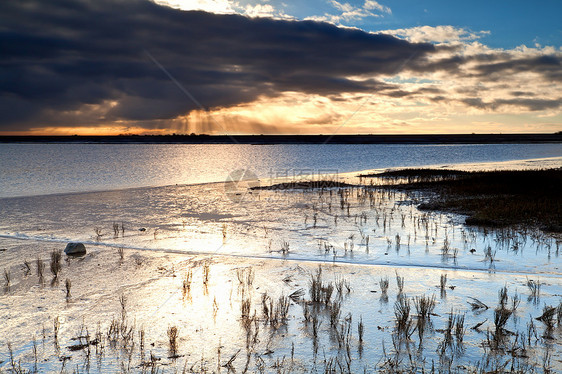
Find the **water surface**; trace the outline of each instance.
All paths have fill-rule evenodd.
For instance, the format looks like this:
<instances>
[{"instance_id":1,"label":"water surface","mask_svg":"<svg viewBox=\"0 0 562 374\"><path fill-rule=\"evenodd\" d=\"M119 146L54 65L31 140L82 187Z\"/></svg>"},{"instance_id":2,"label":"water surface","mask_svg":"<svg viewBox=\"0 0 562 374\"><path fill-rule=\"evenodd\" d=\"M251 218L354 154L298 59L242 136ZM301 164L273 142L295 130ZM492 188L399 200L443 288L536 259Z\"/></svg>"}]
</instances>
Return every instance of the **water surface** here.
<instances>
[{"instance_id":1,"label":"water surface","mask_svg":"<svg viewBox=\"0 0 562 374\"><path fill-rule=\"evenodd\" d=\"M370 169L438 164L487 162L562 156L562 146L558 144L499 144L471 145L382 145L378 144L360 145L221 145L214 144L200 145L175 144L0 144L0 197L28 196L70 192L103 191L135 187L149 187L182 184L192 184L224 181L232 171L239 169L250 169L260 178L268 178L272 176L297 174L340 173Z\"/></svg>"}]
</instances>

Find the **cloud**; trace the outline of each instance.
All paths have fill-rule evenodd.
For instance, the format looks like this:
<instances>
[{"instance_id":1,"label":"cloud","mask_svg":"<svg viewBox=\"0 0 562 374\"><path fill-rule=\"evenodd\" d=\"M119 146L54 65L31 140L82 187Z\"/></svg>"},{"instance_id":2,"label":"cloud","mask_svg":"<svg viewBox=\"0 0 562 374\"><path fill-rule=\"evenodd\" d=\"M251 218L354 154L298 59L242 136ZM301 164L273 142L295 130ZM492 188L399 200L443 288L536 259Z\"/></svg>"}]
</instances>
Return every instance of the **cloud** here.
<instances>
[{"instance_id":1,"label":"cloud","mask_svg":"<svg viewBox=\"0 0 562 374\"><path fill-rule=\"evenodd\" d=\"M404 29L382 30L384 31L378 31L383 34L387 34L401 37L412 42L428 42L443 43L471 41L479 39L491 33L488 31L480 31L476 32L448 25L443 25L441 26L422 26Z\"/></svg>"},{"instance_id":2,"label":"cloud","mask_svg":"<svg viewBox=\"0 0 562 374\"><path fill-rule=\"evenodd\" d=\"M392 13L390 8L386 6L384 6L373 0L366 0L364 5L364 9L371 10L376 10L381 12L390 14Z\"/></svg>"},{"instance_id":3,"label":"cloud","mask_svg":"<svg viewBox=\"0 0 562 374\"><path fill-rule=\"evenodd\" d=\"M470 106L482 109L496 110L502 107L509 107L522 108L529 111L540 111L548 109L557 109L562 107L562 103L560 99L542 99L520 98L498 99L486 102L479 98L467 98L460 101Z\"/></svg>"},{"instance_id":4,"label":"cloud","mask_svg":"<svg viewBox=\"0 0 562 374\"><path fill-rule=\"evenodd\" d=\"M373 77L395 72L398 66L415 52L418 59L435 51L431 44L407 42L388 35L374 35L358 30L340 28L326 23L250 18L239 15L223 15L194 11L182 11L143 0L54 0L47 3L39 0L0 3L0 44L3 68L0 78L0 107L5 114L0 119L2 129L17 129L21 126L62 124L71 126L122 121L154 121L172 119L198 108L143 52L148 51L204 106L211 109L251 102L259 97L275 97L287 91L326 95L387 89L388 84L377 82ZM351 80L350 76L369 76Z\"/></svg>"},{"instance_id":5,"label":"cloud","mask_svg":"<svg viewBox=\"0 0 562 374\"><path fill-rule=\"evenodd\" d=\"M294 20L295 18L287 14L282 11L276 9L270 4L258 4L253 6L248 4L244 9L243 14L250 17L264 17L277 19Z\"/></svg>"},{"instance_id":6,"label":"cloud","mask_svg":"<svg viewBox=\"0 0 562 374\"><path fill-rule=\"evenodd\" d=\"M349 3L340 2L335 0L329 0L329 3L337 10L341 12L337 14L324 13L324 15L307 17L308 20L324 21L336 24L340 24L343 22L347 22L358 21L368 17L380 17L382 13L392 14L390 7L384 6L373 0L366 0L362 6L355 6Z\"/></svg>"},{"instance_id":7,"label":"cloud","mask_svg":"<svg viewBox=\"0 0 562 374\"><path fill-rule=\"evenodd\" d=\"M215 116L229 126L229 132L329 132L346 122L343 132L372 132L373 128L424 132L429 127L452 133L458 122L469 126L469 118L475 118L475 124L496 122L480 116L503 115L523 127L519 114L532 115L535 122L527 128L538 128L543 118L548 118L549 130L560 116L562 69L562 50L551 47L520 47L509 50L489 48L477 40L486 33L441 26L370 33L325 22L284 19L282 13L267 4L245 7L246 15L184 11L145 0L25 0L0 2L0 132L42 128L68 127L163 130L167 128L191 132L195 123L198 131L221 132L208 117ZM333 2L342 14L367 11L389 13L389 9L373 1L366 1L360 9L343 2ZM145 53L150 53L204 108L198 107ZM223 11L235 2L198 0L189 4L223 5Z\"/></svg>"}]
</instances>

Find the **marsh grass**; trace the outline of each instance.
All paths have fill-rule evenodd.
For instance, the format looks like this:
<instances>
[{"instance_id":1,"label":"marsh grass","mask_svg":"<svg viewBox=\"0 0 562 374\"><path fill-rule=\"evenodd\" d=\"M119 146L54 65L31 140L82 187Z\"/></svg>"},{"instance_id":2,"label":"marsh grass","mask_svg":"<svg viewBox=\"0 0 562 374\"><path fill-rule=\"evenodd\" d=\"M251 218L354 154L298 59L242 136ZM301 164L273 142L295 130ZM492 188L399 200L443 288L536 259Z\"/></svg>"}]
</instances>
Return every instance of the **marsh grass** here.
<instances>
[{"instance_id":1,"label":"marsh grass","mask_svg":"<svg viewBox=\"0 0 562 374\"><path fill-rule=\"evenodd\" d=\"M25 259L23 265L24 276L26 277L32 273L31 265L27 259Z\"/></svg>"},{"instance_id":2,"label":"marsh grass","mask_svg":"<svg viewBox=\"0 0 562 374\"><path fill-rule=\"evenodd\" d=\"M464 326L465 320L465 314L459 314L456 316L455 323L455 335L457 342L458 343L462 343L464 338L464 335L466 331Z\"/></svg>"},{"instance_id":3,"label":"marsh grass","mask_svg":"<svg viewBox=\"0 0 562 374\"><path fill-rule=\"evenodd\" d=\"M418 318L422 320L429 320L436 306L436 302L435 295L432 295L431 297L423 295L424 296L416 296L414 299L414 304Z\"/></svg>"},{"instance_id":4,"label":"marsh grass","mask_svg":"<svg viewBox=\"0 0 562 374\"><path fill-rule=\"evenodd\" d=\"M439 286L441 291L441 295L443 295L444 294L446 290L447 280L447 274L441 274L440 279L440 284Z\"/></svg>"},{"instance_id":5,"label":"marsh grass","mask_svg":"<svg viewBox=\"0 0 562 374\"><path fill-rule=\"evenodd\" d=\"M507 309L501 309L499 308L494 310L494 323L496 334L503 334L505 331L505 327L508 321L512 314L512 311Z\"/></svg>"},{"instance_id":6,"label":"marsh grass","mask_svg":"<svg viewBox=\"0 0 562 374\"><path fill-rule=\"evenodd\" d=\"M58 344L58 334L60 327L59 317L57 315L53 320L53 333L55 344Z\"/></svg>"},{"instance_id":7,"label":"marsh grass","mask_svg":"<svg viewBox=\"0 0 562 374\"><path fill-rule=\"evenodd\" d=\"M239 284L240 285L247 289L253 285L255 274L252 268L248 267L248 268L237 269L236 273Z\"/></svg>"},{"instance_id":8,"label":"marsh grass","mask_svg":"<svg viewBox=\"0 0 562 374\"><path fill-rule=\"evenodd\" d=\"M485 262L489 262L491 264L495 261L496 251L492 251L492 250L491 246L487 246L484 252L485 255L484 260Z\"/></svg>"},{"instance_id":9,"label":"marsh grass","mask_svg":"<svg viewBox=\"0 0 562 374\"><path fill-rule=\"evenodd\" d=\"M358 328L357 326L358 332L358 340L361 344L363 342L364 328L363 320L362 319L362 315L358 323Z\"/></svg>"},{"instance_id":10,"label":"marsh grass","mask_svg":"<svg viewBox=\"0 0 562 374\"><path fill-rule=\"evenodd\" d=\"M284 255L290 254L289 253L290 249L290 245L289 242L284 241L281 246L280 252Z\"/></svg>"},{"instance_id":11,"label":"marsh grass","mask_svg":"<svg viewBox=\"0 0 562 374\"><path fill-rule=\"evenodd\" d=\"M338 297L343 297L343 296L348 294L351 292L351 288L350 283L346 278L342 277L337 277L335 283L335 285Z\"/></svg>"},{"instance_id":12,"label":"marsh grass","mask_svg":"<svg viewBox=\"0 0 562 374\"><path fill-rule=\"evenodd\" d=\"M176 326L172 326L168 328L167 332L169 347L170 358L176 358L179 356L177 355L178 349L178 329Z\"/></svg>"},{"instance_id":13,"label":"marsh grass","mask_svg":"<svg viewBox=\"0 0 562 374\"><path fill-rule=\"evenodd\" d=\"M192 276L192 269L189 269L186 273L186 274L182 282L182 287L183 295L185 296L190 293L191 288Z\"/></svg>"},{"instance_id":14,"label":"marsh grass","mask_svg":"<svg viewBox=\"0 0 562 374\"><path fill-rule=\"evenodd\" d=\"M469 297L469 299L472 301L467 301L468 303L471 307L473 311L481 311L489 309L489 307L478 299L473 297Z\"/></svg>"},{"instance_id":15,"label":"marsh grass","mask_svg":"<svg viewBox=\"0 0 562 374\"><path fill-rule=\"evenodd\" d=\"M399 335L403 335L408 338L411 334L412 321L410 317L411 306L410 299L406 297L398 298L394 305L394 311L396 322L396 330Z\"/></svg>"},{"instance_id":16,"label":"marsh grass","mask_svg":"<svg viewBox=\"0 0 562 374\"><path fill-rule=\"evenodd\" d=\"M70 279L67 278L65 281L66 294L66 298L69 299L71 296L71 283Z\"/></svg>"},{"instance_id":17,"label":"marsh grass","mask_svg":"<svg viewBox=\"0 0 562 374\"><path fill-rule=\"evenodd\" d=\"M430 201L419 206L420 209L450 211L468 215L467 224L488 227L504 227L508 225L519 225L524 224L530 227L538 227L550 231L561 232L562 228L559 224L560 220L562 195L558 192L558 186L562 185L562 169L552 169L522 170L471 172L455 172L453 177L426 178L425 175L439 175L440 170L410 169L407 177L401 176L397 170L393 177L400 183L386 186L378 186L378 188L397 189L403 190L429 192Z\"/></svg>"},{"instance_id":18,"label":"marsh grass","mask_svg":"<svg viewBox=\"0 0 562 374\"><path fill-rule=\"evenodd\" d=\"M398 290L398 294L402 294L403 293L404 285L404 277L401 277L396 271L396 279Z\"/></svg>"},{"instance_id":19,"label":"marsh grass","mask_svg":"<svg viewBox=\"0 0 562 374\"><path fill-rule=\"evenodd\" d=\"M98 227L95 227L94 229L95 239L96 241L100 241L103 235L104 235L102 229Z\"/></svg>"},{"instance_id":20,"label":"marsh grass","mask_svg":"<svg viewBox=\"0 0 562 374\"><path fill-rule=\"evenodd\" d=\"M551 306L545 305L543 309L543 311L542 315L536 318L536 319L544 324L547 330L547 331L551 331L554 329L555 325L555 319L557 315L557 307L553 307Z\"/></svg>"},{"instance_id":21,"label":"marsh grass","mask_svg":"<svg viewBox=\"0 0 562 374\"><path fill-rule=\"evenodd\" d=\"M326 305L330 303L333 293L334 289L334 285L330 282L331 283L324 283L322 276L322 269L319 265L315 275L311 275L309 283L309 295L313 303L322 303Z\"/></svg>"},{"instance_id":22,"label":"marsh grass","mask_svg":"<svg viewBox=\"0 0 562 374\"><path fill-rule=\"evenodd\" d=\"M202 275L203 285L206 286L207 286L209 281L210 273L210 263L207 261L206 260L203 264L203 277Z\"/></svg>"},{"instance_id":23,"label":"marsh grass","mask_svg":"<svg viewBox=\"0 0 562 374\"><path fill-rule=\"evenodd\" d=\"M50 261L50 266L51 274L52 272L54 278L57 279L61 269L61 267L62 251L58 250L54 250L51 252Z\"/></svg>"},{"instance_id":24,"label":"marsh grass","mask_svg":"<svg viewBox=\"0 0 562 374\"><path fill-rule=\"evenodd\" d=\"M37 274L40 279L44 278L43 277L44 271L45 264L44 266L43 260L39 257L37 257L36 262Z\"/></svg>"},{"instance_id":25,"label":"marsh grass","mask_svg":"<svg viewBox=\"0 0 562 374\"><path fill-rule=\"evenodd\" d=\"M330 326L336 328L339 322L340 317L341 313L341 301L334 301L330 306L329 310L330 320Z\"/></svg>"},{"instance_id":26,"label":"marsh grass","mask_svg":"<svg viewBox=\"0 0 562 374\"><path fill-rule=\"evenodd\" d=\"M453 352L457 352L462 351L463 347L463 342L464 336L466 331L464 326L465 320L465 314L455 313L454 309L451 308L443 334L443 339L439 345L439 350L441 355L445 355L444 354L449 347ZM455 340L452 340L454 336Z\"/></svg>"},{"instance_id":27,"label":"marsh grass","mask_svg":"<svg viewBox=\"0 0 562 374\"><path fill-rule=\"evenodd\" d=\"M5 287L10 287L11 281L11 274L9 270L9 269L4 268L4 273Z\"/></svg>"},{"instance_id":28,"label":"marsh grass","mask_svg":"<svg viewBox=\"0 0 562 374\"><path fill-rule=\"evenodd\" d=\"M520 295L516 292L511 298L511 309L513 313L515 313L520 304L521 300Z\"/></svg>"},{"instance_id":29,"label":"marsh grass","mask_svg":"<svg viewBox=\"0 0 562 374\"><path fill-rule=\"evenodd\" d=\"M296 303L300 301L303 297L305 293L305 292L303 288L299 288L291 293L288 297L294 302Z\"/></svg>"},{"instance_id":30,"label":"marsh grass","mask_svg":"<svg viewBox=\"0 0 562 374\"><path fill-rule=\"evenodd\" d=\"M278 298L276 302L266 293L262 295L261 303L262 305L262 312L265 323L271 326L276 329L285 324L287 321L290 304L290 298L283 295ZM244 306L243 314L245 313L249 313L249 306ZM248 300L244 300L243 303L248 302Z\"/></svg>"},{"instance_id":31,"label":"marsh grass","mask_svg":"<svg viewBox=\"0 0 562 374\"><path fill-rule=\"evenodd\" d=\"M508 297L508 293L507 286L504 286L499 290L498 295L499 300L499 304L498 308L501 309L507 309Z\"/></svg>"},{"instance_id":32,"label":"marsh grass","mask_svg":"<svg viewBox=\"0 0 562 374\"><path fill-rule=\"evenodd\" d=\"M365 324L362 316L355 322L351 313L344 314L346 299L332 298L326 305L323 295L318 303L299 299L304 319L303 329L312 342L312 352L303 352L306 358L311 358L309 363L302 364L300 353L296 353L290 335L285 335L293 328L288 325L291 300L290 296L271 297L266 293L262 293L263 318L256 318L247 287L243 287L241 312L243 316L241 323L246 333L246 362L236 362L243 347L236 347L229 356L222 358L222 348L231 346L219 344L216 355L188 364L189 357L194 358L197 352L187 351L184 372L212 372L208 365L212 362L216 363L216 372L315 372L348 373L370 370L372 357L370 336L364 332L372 325ZM553 333L537 334L532 321L527 326L527 333L511 332L506 329L506 322L499 321L495 331L489 332L481 343L485 356L475 369L474 364L461 361L464 350L479 345L472 340L465 346L465 314L452 311L442 321L445 325L442 330L434 330L430 320L436 304L435 295L422 295L411 298L404 296L398 298L394 306L395 327L391 336L395 351L389 355L383 347L383 356L376 366L378 372L392 373L429 372L458 372L454 368L464 367L461 371L470 373L537 372L537 367L545 367L552 371L555 355L545 355L546 347L552 341ZM75 363L79 357L84 357L84 363L78 372L87 372L90 348L99 361L106 360L104 365L115 359L120 372L183 372L175 366L180 343L179 325L173 324L158 333L165 337L160 347L150 348L150 353L144 350L152 344L146 344L144 339L159 340L154 336L145 337L144 329L137 330L127 319L127 302L124 296L119 299L121 306L121 317L114 318L104 335L99 322L94 340L89 337L88 329L83 323L77 336L78 343L65 348L71 351L77 350L81 356L72 355L72 359L61 349L56 356L67 362ZM556 324L560 304L546 309L536 320L545 319L544 326ZM498 313L512 313L513 298L505 302L505 308L501 308L503 295L507 293L502 286L498 293ZM433 365L422 357L431 354L427 347L437 347L438 356ZM290 356L274 356L282 343L291 350ZM64 342L56 319L53 324L54 340ZM311 278L316 279L322 289L328 284L321 278L321 268ZM419 348L412 349L412 336L416 330L419 337ZM436 332L443 333L443 337L434 343L428 337ZM157 356L167 349L169 361ZM357 362L365 359L370 361L363 369ZM353 326L357 326L357 339L354 343ZM104 342L110 342L109 349L104 353ZM319 329L323 322L330 325L324 330ZM501 362L497 367L493 366L494 359ZM330 339L331 348L325 344L326 338ZM351 348L355 342L357 349L353 354ZM35 355L28 354L29 359L36 361ZM245 275L238 280L247 283ZM133 352L138 354L137 359L132 358ZM233 280L239 277L232 272ZM416 315L412 313L412 301ZM287 329L276 330L287 325ZM14 362L16 369L20 363Z\"/></svg>"},{"instance_id":33,"label":"marsh grass","mask_svg":"<svg viewBox=\"0 0 562 374\"><path fill-rule=\"evenodd\" d=\"M386 277L380 279L379 284L382 294L385 294L386 296L388 289L389 285L389 281L388 277Z\"/></svg>"},{"instance_id":34,"label":"marsh grass","mask_svg":"<svg viewBox=\"0 0 562 374\"><path fill-rule=\"evenodd\" d=\"M540 296L540 293L541 285L540 281L535 281L531 279L527 279L527 283L526 284L530 291L529 301L530 300L538 300Z\"/></svg>"}]
</instances>

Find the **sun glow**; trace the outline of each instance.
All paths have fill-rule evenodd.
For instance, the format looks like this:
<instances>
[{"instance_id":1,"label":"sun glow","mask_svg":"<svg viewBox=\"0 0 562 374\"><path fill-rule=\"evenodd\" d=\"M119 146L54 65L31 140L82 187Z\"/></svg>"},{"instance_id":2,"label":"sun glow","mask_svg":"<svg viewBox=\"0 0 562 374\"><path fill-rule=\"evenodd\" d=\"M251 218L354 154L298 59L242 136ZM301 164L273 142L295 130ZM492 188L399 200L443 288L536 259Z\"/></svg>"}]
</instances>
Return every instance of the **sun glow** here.
<instances>
[{"instance_id":1,"label":"sun glow","mask_svg":"<svg viewBox=\"0 0 562 374\"><path fill-rule=\"evenodd\" d=\"M93 136L104 136L127 135L164 135L170 133L170 129L147 129L142 127L116 126L88 126L80 127L40 127L22 131L12 131L0 132L0 135L9 136Z\"/></svg>"}]
</instances>

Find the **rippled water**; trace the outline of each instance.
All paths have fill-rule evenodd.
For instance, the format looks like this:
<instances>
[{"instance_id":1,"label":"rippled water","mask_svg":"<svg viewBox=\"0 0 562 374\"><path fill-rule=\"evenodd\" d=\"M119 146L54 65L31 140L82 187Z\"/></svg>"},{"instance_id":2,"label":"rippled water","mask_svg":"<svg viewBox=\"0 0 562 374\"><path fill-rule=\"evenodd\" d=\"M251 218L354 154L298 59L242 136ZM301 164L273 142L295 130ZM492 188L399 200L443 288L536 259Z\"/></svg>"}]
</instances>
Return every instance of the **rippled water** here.
<instances>
[{"instance_id":1,"label":"rippled water","mask_svg":"<svg viewBox=\"0 0 562 374\"><path fill-rule=\"evenodd\" d=\"M224 181L232 171L239 169L250 169L260 178L286 174L349 172L368 169L453 163L501 161L562 156L562 146L558 144L446 145L194 145L160 144L0 144L0 197L27 196L69 192L104 191L124 188L217 182Z\"/></svg>"}]
</instances>

